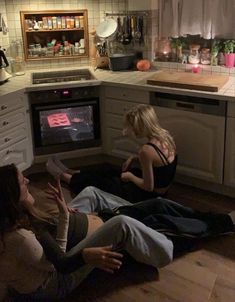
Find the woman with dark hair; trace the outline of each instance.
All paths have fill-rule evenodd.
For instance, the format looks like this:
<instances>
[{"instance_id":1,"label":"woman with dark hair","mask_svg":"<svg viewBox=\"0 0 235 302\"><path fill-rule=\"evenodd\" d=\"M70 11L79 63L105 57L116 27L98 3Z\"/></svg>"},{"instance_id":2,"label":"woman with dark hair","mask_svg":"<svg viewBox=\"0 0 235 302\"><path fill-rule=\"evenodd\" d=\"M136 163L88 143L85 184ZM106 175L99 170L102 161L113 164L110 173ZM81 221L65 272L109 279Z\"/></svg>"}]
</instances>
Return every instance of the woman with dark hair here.
<instances>
[{"instance_id":1,"label":"woman with dark hair","mask_svg":"<svg viewBox=\"0 0 235 302\"><path fill-rule=\"evenodd\" d=\"M63 196L59 181L57 187L50 186L49 195L57 204L59 212L57 219L51 217L46 213L39 211L34 204L34 199L28 190L28 180L13 164L0 167L0 264L0 301L5 301L9 295L20 296L23 302L31 299L35 301L48 301L59 300L68 295L91 271L95 267L99 268L111 273L120 268L122 255L117 251L124 250L130 254L135 260L158 268L166 265L172 260L173 244L166 236L148 227L135 219L122 215L112 218L105 222L100 217L88 214L78 213L69 213Z\"/></svg>"}]
</instances>

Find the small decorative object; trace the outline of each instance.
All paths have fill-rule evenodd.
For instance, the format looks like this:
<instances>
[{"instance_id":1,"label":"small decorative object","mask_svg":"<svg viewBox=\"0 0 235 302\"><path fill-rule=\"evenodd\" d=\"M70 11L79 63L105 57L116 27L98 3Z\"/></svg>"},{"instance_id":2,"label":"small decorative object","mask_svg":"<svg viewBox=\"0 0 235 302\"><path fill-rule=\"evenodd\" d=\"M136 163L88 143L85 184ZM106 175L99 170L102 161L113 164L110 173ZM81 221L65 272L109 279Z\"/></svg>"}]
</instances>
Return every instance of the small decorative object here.
<instances>
[{"instance_id":1,"label":"small decorative object","mask_svg":"<svg viewBox=\"0 0 235 302\"><path fill-rule=\"evenodd\" d=\"M138 61L136 66L139 71L145 71L149 70L151 65L149 60L143 59Z\"/></svg>"},{"instance_id":2,"label":"small decorative object","mask_svg":"<svg viewBox=\"0 0 235 302\"><path fill-rule=\"evenodd\" d=\"M229 68L230 68L234 67L235 61L235 54L233 53L235 44L235 40L226 40L224 43L225 62L225 66Z\"/></svg>"},{"instance_id":3,"label":"small decorative object","mask_svg":"<svg viewBox=\"0 0 235 302\"><path fill-rule=\"evenodd\" d=\"M186 43L182 42L180 38L172 38L171 40L172 56L172 60L175 61L175 60L179 62L182 62L183 56L183 47L185 44Z\"/></svg>"},{"instance_id":4,"label":"small decorative object","mask_svg":"<svg viewBox=\"0 0 235 302\"><path fill-rule=\"evenodd\" d=\"M201 69L199 65L197 64L196 64L192 66L192 72L195 73L199 73Z\"/></svg>"},{"instance_id":5,"label":"small decorative object","mask_svg":"<svg viewBox=\"0 0 235 302\"><path fill-rule=\"evenodd\" d=\"M218 41L214 40L212 45L211 52L211 65L215 65L214 66L218 65L218 58L219 52L221 48L220 41ZM222 66L224 64L223 62Z\"/></svg>"},{"instance_id":6,"label":"small decorative object","mask_svg":"<svg viewBox=\"0 0 235 302\"><path fill-rule=\"evenodd\" d=\"M210 49L208 48L202 48L201 53L201 64L205 65L209 65L211 62L211 58Z\"/></svg>"},{"instance_id":7,"label":"small decorative object","mask_svg":"<svg viewBox=\"0 0 235 302\"><path fill-rule=\"evenodd\" d=\"M192 44L188 47L190 47L189 62L191 64L198 64L200 62L200 58L199 51L200 45L196 44Z\"/></svg>"},{"instance_id":8,"label":"small decorative object","mask_svg":"<svg viewBox=\"0 0 235 302\"><path fill-rule=\"evenodd\" d=\"M182 57L182 62L180 63L184 64L187 64L188 58L187 54L183 54Z\"/></svg>"}]
</instances>

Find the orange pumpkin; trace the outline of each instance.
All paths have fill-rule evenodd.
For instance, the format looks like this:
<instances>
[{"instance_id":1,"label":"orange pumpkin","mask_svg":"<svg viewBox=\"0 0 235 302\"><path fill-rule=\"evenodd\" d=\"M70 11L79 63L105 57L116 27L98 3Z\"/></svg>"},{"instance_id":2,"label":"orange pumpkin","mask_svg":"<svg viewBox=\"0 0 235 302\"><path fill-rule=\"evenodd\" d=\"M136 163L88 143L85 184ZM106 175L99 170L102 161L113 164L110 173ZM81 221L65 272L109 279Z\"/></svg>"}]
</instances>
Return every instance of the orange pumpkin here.
<instances>
[{"instance_id":1,"label":"orange pumpkin","mask_svg":"<svg viewBox=\"0 0 235 302\"><path fill-rule=\"evenodd\" d=\"M145 71L149 70L151 65L149 60L145 59L141 59L143 60L139 60L137 63L137 69L140 71Z\"/></svg>"}]
</instances>

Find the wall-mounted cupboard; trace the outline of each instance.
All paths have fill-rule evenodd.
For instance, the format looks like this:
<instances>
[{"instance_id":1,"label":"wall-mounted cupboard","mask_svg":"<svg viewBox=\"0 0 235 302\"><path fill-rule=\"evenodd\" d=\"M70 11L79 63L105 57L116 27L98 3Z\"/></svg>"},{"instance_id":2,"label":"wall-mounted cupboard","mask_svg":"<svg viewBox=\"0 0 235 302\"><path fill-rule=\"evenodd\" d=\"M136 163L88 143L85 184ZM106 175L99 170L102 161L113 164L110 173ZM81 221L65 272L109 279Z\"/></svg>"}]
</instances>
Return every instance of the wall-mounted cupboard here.
<instances>
[{"instance_id":1,"label":"wall-mounted cupboard","mask_svg":"<svg viewBox=\"0 0 235 302\"><path fill-rule=\"evenodd\" d=\"M24 53L26 61L27 60L58 59L80 57L88 57L89 52L88 21L88 17L87 10L79 10L61 11L58 10L54 11L20 11L22 32L24 48Z\"/></svg>"}]
</instances>

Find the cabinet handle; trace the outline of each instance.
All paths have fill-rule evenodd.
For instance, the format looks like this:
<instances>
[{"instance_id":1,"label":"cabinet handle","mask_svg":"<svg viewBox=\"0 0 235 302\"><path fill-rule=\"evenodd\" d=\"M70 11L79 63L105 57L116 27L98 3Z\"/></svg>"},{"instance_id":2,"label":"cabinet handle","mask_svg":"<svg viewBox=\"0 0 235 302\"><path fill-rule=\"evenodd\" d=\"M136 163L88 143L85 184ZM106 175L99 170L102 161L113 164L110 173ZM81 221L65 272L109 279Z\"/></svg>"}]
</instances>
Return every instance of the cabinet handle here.
<instances>
[{"instance_id":1,"label":"cabinet handle","mask_svg":"<svg viewBox=\"0 0 235 302\"><path fill-rule=\"evenodd\" d=\"M8 142L12 139L10 138L6 138L5 137L4 142Z\"/></svg>"},{"instance_id":2,"label":"cabinet handle","mask_svg":"<svg viewBox=\"0 0 235 302\"><path fill-rule=\"evenodd\" d=\"M12 150L7 150L6 155L7 155L13 152Z\"/></svg>"},{"instance_id":3,"label":"cabinet handle","mask_svg":"<svg viewBox=\"0 0 235 302\"><path fill-rule=\"evenodd\" d=\"M1 110L3 110L7 109L7 106L6 105L2 105L1 108Z\"/></svg>"},{"instance_id":4,"label":"cabinet handle","mask_svg":"<svg viewBox=\"0 0 235 302\"><path fill-rule=\"evenodd\" d=\"M4 126L8 125L10 123L6 121L5 121L1 124Z\"/></svg>"}]
</instances>

